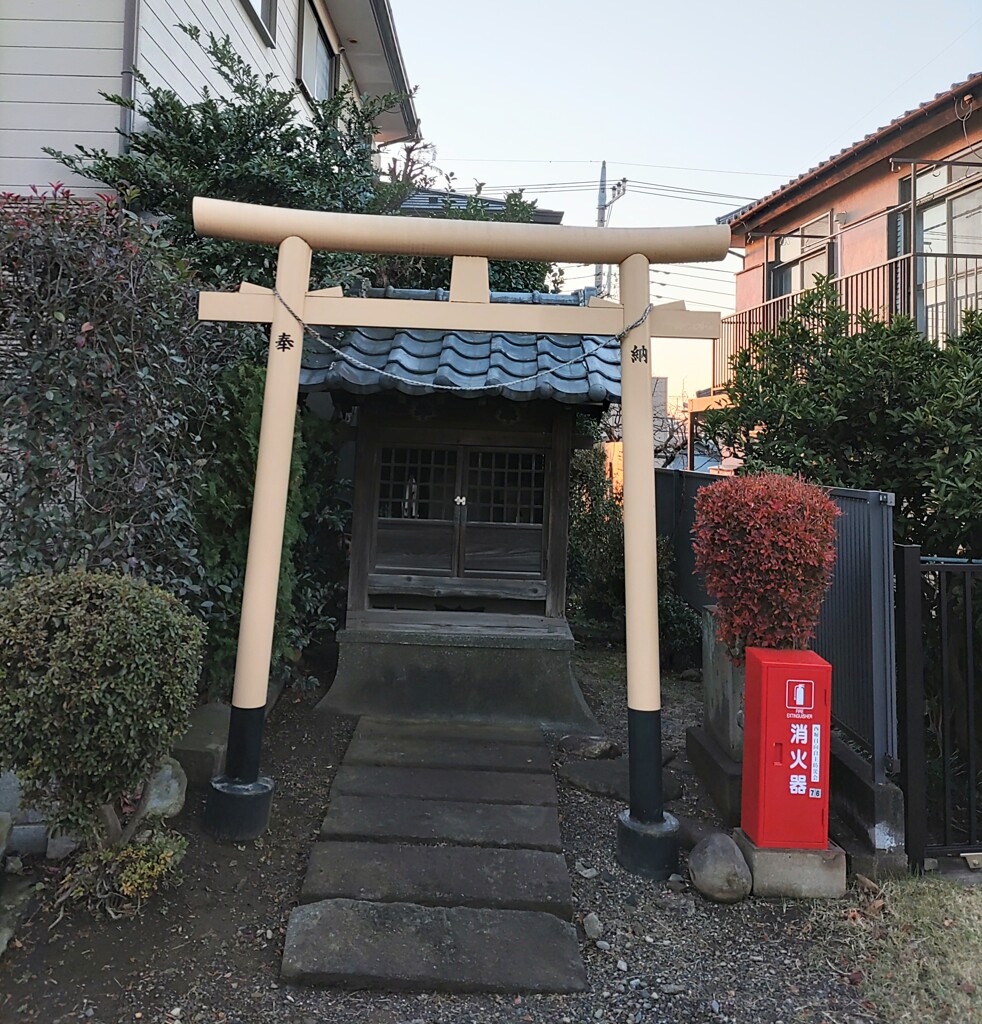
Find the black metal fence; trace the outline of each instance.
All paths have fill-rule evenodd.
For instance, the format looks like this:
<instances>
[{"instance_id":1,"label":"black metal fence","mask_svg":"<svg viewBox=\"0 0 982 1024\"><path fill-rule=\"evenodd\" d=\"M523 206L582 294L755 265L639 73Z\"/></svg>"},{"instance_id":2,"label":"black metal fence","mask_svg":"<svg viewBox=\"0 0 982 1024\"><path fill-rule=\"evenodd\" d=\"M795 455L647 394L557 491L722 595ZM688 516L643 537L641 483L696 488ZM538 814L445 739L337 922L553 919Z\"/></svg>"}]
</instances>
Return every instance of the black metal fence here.
<instances>
[{"instance_id":1,"label":"black metal fence","mask_svg":"<svg viewBox=\"0 0 982 1024\"><path fill-rule=\"evenodd\" d=\"M925 856L948 856L982 851L982 821L980 817L982 706L979 691L982 666L982 562L921 557L918 546L897 545L897 609L899 714L901 727L901 784L904 791L908 858L913 868L922 868Z\"/></svg>"},{"instance_id":2,"label":"black metal fence","mask_svg":"<svg viewBox=\"0 0 982 1024\"><path fill-rule=\"evenodd\" d=\"M885 782L898 761L893 580L893 495L886 492L832 489L830 493L842 513L837 523L837 559L833 582L822 608L814 649L833 665L833 723L864 751L871 765L874 783ZM696 491L720 478L709 474L659 469L656 473L657 532L673 541L680 594L693 606L699 608L712 604L695 569L691 541Z\"/></svg>"}]
</instances>

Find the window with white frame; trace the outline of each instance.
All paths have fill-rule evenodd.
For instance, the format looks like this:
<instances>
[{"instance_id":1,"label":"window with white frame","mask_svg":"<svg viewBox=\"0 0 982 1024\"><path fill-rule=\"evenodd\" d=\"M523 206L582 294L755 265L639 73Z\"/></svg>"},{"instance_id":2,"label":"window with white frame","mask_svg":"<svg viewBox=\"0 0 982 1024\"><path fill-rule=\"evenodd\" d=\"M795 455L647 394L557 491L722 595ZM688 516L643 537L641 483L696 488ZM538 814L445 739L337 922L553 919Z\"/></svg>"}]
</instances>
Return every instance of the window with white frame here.
<instances>
[{"instance_id":1,"label":"window with white frame","mask_svg":"<svg viewBox=\"0 0 982 1024\"><path fill-rule=\"evenodd\" d=\"M248 13L253 23L268 46L275 46L276 26L276 12L277 0L242 0L243 5Z\"/></svg>"},{"instance_id":2,"label":"window with white frame","mask_svg":"<svg viewBox=\"0 0 982 1024\"><path fill-rule=\"evenodd\" d=\"M301 0L297 80L309 100L320 101L329 99L336 90L337 61L316 8L312 0Z\"/></svg>"},{"instance_id":3,"label":"window with white frame","mask_svg":"<svg viewBox=\"0 0 982 1024\"><path fill-rule=\"evenodd\" d=\"M829 276L834 273L832 246L832 216L830 211L777 238L775 246L775 259L771 267L770 280L770 297L775 298L796 293L813 287L815 275Z\"/></svg>"}]
</instances>

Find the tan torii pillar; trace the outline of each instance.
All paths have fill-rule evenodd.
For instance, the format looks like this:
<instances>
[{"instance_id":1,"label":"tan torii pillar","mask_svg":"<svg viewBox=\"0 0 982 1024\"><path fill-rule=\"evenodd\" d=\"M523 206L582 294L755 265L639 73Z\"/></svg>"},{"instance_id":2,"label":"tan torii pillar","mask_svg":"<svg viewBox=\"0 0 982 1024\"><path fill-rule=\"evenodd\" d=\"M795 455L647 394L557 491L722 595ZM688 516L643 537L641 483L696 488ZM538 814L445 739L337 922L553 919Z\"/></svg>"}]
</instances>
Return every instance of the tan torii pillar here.
<instances>
[{"instance_id":1,"label":"tan torii pillar","mask_svg":"<svg viewBox=\"0 0 982 1024\"><path fill-rule=\"evenodd\" d=\"M199 198L194 201L195 230L206 236L281 246L275 296L258 289L201 297L201 318L272 322L268 366L229 738L229 760L225 775L212 780L205 823L218 836L243 839L260 834L267 825L273 782L259 775L262 721L265 704L302 342L302 324L358 325L540 331L617 335L621 339L629 734L631 805L618 822L618 856L627 869L654 877L667 877L677 865L678 823L663 811L660 742L660 696L650 344L650 336L699 336L689 318L707 317L671 307L661 313L650 306L649 263L722 260L730 244L730 230L722 226L611 229L356 215L290 210ZM308 291L310 249L383 254L620 264L622 306L602 302L580 310L512 307L469 300L437 304L342 298Z\"/></svg>"}]
</instances>

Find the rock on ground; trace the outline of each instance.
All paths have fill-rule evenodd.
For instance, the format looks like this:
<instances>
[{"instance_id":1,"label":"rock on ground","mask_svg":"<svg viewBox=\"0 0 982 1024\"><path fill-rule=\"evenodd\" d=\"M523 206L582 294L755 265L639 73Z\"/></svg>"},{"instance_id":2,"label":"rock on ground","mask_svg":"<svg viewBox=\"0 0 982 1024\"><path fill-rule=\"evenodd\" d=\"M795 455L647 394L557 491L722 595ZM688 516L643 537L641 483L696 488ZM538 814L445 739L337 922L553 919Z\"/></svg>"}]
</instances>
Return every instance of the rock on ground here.
<instances>
[{"instance_id":1,"label":"rock on ground","mask_svg":"<svg viewBox=\"0 0 982 1024\"><path fill-rule=\"evenodd\" d=\"M608 759L617 758L622 755L622 750L619 744L604 736L587 736L574 734L565 736L560 739L558 745L560 750L573 756L591 759Z\"/></svg>"},{"instance_id":2,"label":"rock on ground","mask_svg":"<svg viewBox=\"0 0 982 1024\"><path fill-rule=\"evenodd\" d=\"M184 806L187 783L187 777L180 763L172 757L164 757L159 767L147 783L150 791L145 813L149 817L170 818L180 813Z\"/></svg>"},{"instance_id":3,"label":"rock on ground","mask_svg":"<svg viewBox=\"0 0 982 1024\"><path fill-rule=\"evenodd\" d=\"M731 837L722 833L716 833L698 842L689 855L689 869L692 880L697 889L711 900L724 903L736 903L748 896L752 888L752 874L740 849Z\"/></svg>"}]
</instances>

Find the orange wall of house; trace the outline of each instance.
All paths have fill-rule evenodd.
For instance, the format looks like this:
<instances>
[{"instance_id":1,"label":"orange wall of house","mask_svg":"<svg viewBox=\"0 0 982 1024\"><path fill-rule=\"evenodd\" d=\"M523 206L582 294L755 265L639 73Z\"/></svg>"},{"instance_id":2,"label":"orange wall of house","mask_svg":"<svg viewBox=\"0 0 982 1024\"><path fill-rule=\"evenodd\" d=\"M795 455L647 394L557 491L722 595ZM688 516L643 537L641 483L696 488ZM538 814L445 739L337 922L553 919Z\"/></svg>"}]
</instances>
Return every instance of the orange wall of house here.
<instances>
[{"instance_id":1,"label":"orange wall of house","mask_svg":"<svg viewBox=\"0 0 982 1024\"><path fill-rule=\"evenodd\" d=\"M901 179L909 175L909 165L890 170L890 154L913 150L923 159L943 159L968 148L961 124L955 122L928 139L911 144L902 137L893 140L875 165L841 182L831 184L820 194L758 225L757 229L777 234L791 231L829 210L844 217L844 224L833 227L837 235L838 259L837 276L846 276L881 264L889 260L888 210L899 205ZM746 245L744 272L737 276L736 312L759 305L763 300L763 265L765 261L765 245L761 239ZM982 143L982 112L978 112L967 121L968 145Z\"/></svg>"}]
</instances>

